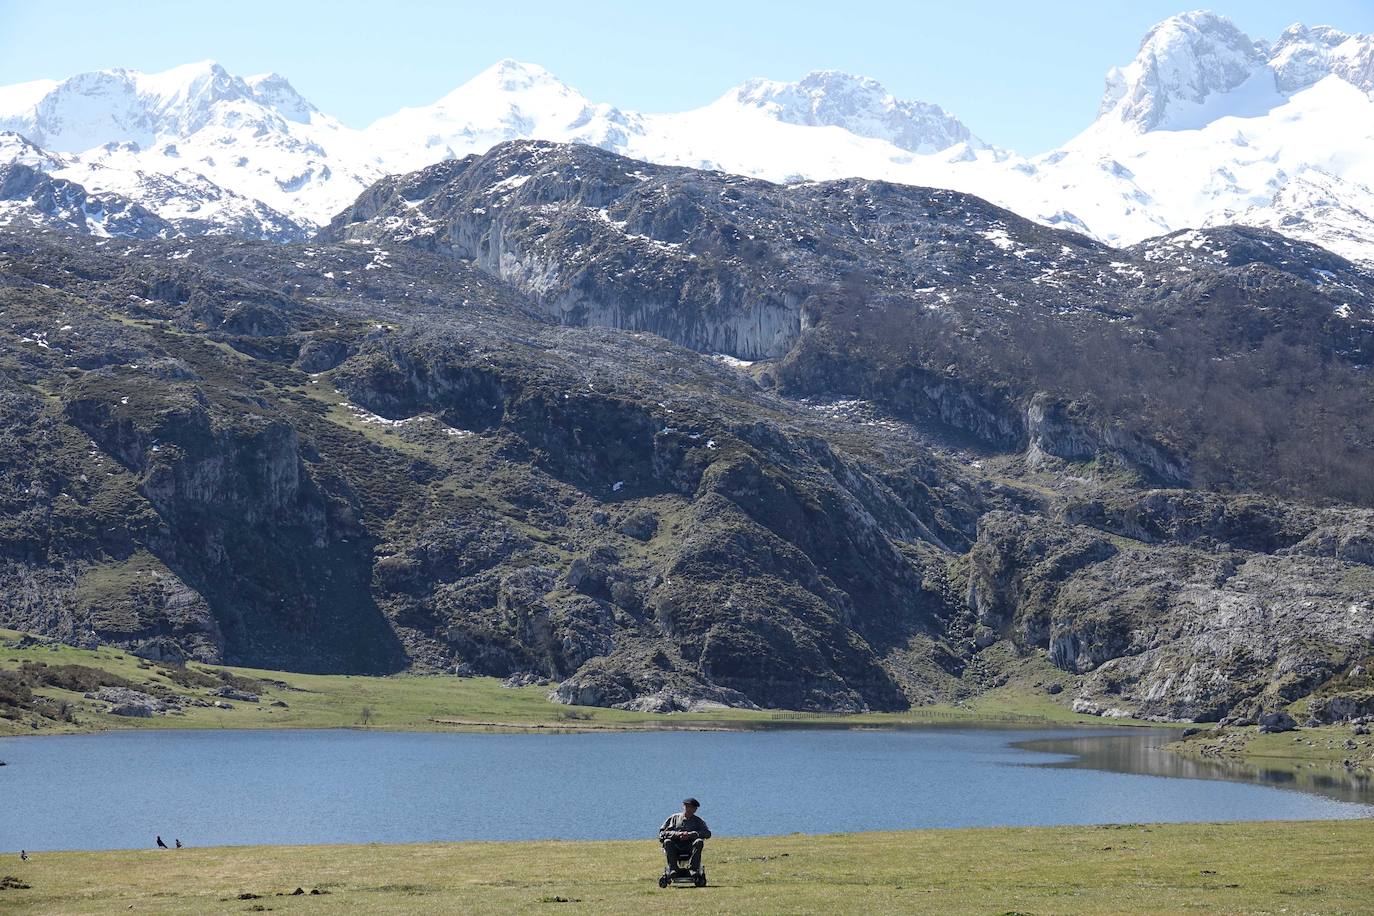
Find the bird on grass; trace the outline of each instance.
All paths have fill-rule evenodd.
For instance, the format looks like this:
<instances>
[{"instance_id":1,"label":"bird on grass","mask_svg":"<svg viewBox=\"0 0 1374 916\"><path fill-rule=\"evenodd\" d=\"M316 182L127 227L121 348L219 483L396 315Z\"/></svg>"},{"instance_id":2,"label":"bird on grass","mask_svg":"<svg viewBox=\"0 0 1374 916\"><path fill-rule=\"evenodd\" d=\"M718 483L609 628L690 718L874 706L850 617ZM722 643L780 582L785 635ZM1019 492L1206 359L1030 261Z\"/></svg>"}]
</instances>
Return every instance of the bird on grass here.
<instances>
[{"instance_id":1,"label":"bird on grass","mask_svg":"<svg viewBox=\"0 0 1374 916\"><path fill-rule=\"evenodd\" d=\"M29 858L28 854L27 854L26 850L21 849L21 853L20 855L21 861L27 862Z\"/></svg>"},{"instance_id":2,"label":"bird on grass","mask_svg":"<svg viewBox=\"0 0 1374 916\"><path fill-rule=\"evenodd\" d=\"M182 841L178 838L174 840L175 848L179 849L183 848Z\"/></svg>"},{"instance_id":3,"label":"bird on grass","mask_svg":"<svg viewBox=\"0 0 1374 916\"><path fill-rule=\"evenodd\" d=\"M156 838L156 843L157 847L165 849L169 848L159 834Z\"/></svg>"}]
</instances>

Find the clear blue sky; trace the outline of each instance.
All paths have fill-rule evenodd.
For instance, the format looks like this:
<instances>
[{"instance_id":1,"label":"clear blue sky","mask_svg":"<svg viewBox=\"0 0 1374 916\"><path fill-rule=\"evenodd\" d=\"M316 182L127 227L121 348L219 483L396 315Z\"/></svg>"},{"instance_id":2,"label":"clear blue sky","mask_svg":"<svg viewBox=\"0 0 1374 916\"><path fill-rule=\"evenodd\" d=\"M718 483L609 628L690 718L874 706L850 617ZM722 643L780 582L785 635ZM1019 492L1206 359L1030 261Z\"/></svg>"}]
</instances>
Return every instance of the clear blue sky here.
<instances>
[{"instance_id":1,"label":"clear blue sky","mask_svg":"<svg viewBox=\"0 0 1374 916\"><path fill-rule=\"evenodd\" d=\"M752 75L794 81L811 69L834 68L876 77L898 96L943 104L986 140L1030 155L1057 146L1088 124L1095 113L1107 68L1130 60L1148 26L1189 6L1156 0L945 0L941 2L693 0L689 2L586 0L492 0L480 3L253 0L0 0L0 85L116 66L152 71L211 57L241 76L271 70L283 73L313 103L351 125L361 126L404 105L428 104L503 56L540 64L592 99L640 111L674 111L702 105ZM1374 0L1219 0L1207 7L1228 16L1255 38L1273 39L1289 23L1330 24L1347 31L1374 32Z\"/></svg>"}]
</instances>

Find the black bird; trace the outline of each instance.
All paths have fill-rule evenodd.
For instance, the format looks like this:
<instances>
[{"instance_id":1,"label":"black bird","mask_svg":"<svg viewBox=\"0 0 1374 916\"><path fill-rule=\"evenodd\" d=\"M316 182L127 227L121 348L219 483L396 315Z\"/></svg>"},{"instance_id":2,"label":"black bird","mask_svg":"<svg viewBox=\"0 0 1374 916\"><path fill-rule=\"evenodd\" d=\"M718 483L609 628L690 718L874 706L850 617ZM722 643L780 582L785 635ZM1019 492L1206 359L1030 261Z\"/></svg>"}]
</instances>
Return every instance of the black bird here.
<instances>
[{"instance_id":1,"label":"black bird","mask_svg":"<svg viewBox=\"0 0 1374 916\"><path fill-rule=\"evenodd\" d=\"M28 856L26 851L21 849L21 853L20 855L21 861L28 861Z\"/></svg>"},{"instance_id":2,"label":"black bird","mask_svg":"<svg viewBox=\"0 0 1374 916\"><path fill-rule=\"evenodd\" d=\"M169 848L162 839L159 834L156 838L156 845L160 848L164 849Z\"/></svg>"},{"instance_id":3,"label":"black bird","mask_svg":"<svg viewBox=\"0 0 1374 916\"><path fill-rule=\"evenodd\" d=\"M179 849L184 847L181 841L178 837L175 841L175 848Z\"/></svg>"}]
</instances>

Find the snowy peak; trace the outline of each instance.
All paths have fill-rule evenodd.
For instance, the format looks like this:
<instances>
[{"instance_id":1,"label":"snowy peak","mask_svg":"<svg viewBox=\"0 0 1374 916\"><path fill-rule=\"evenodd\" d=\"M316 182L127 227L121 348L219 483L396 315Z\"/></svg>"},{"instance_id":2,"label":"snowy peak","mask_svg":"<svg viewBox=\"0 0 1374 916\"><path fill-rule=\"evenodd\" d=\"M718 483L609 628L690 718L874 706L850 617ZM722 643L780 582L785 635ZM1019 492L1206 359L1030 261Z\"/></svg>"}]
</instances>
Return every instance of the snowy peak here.
<instances>
[{"instance_id":1,"label":"snowy peak","mask_svg":"<svg viewBox=\"0 0 1374 916\"><path fill-rule=\"evenodd\" d=\"M233 75L216 62L208 60L153 73L122 69L87 72L58 82L34 83L0 89L0 129L18 132L48 150L77 153L112 142L131 142L147 148L165 138L182 139L210 125L244 125L281 133L289 130L283 120L307 125L322 115L279 74L267 74L244 79Z\"/></svg>"},{"instance_id":2,"label":"snowy peak","mask_svg":"<svg viewBox=\"0 0 1374 916\"><path fill-rule=\"evenodd\" d=\"M92 195L82 186L66 179L54 178L45 172L18 161L0 165L0 226L40 226L83 235L147 238L166 237L174 232L173 226L158 215L137 203L116 194Z\"/></svg>"},{"instance_id":3,"label":"snowy peak","mask_svg":"<svg viewBox=\"0 0 1374 916\"><path fill-rule=\"evenodd\" d=\"M965 142L979 148L985 146L959 120L939 106L927 102L899 100L876 80L832 70L810 72L799 82L787 83L761 79L750 80L726 94L721 102L760 109L779 121L795 125L839 127L859 136L886 141L901 149L920 154L931 154Z\"/></svg>"},{"instance_id":4,"label":"snowy peak","mask_svg":"<svg viewBox=\"0 0 1374 916\"><path fill-rule=\"evenodd\" d=\"M300 238L325 223L380 178L490 149L512 139L586 144L647 162L729 172L779 182L864 178L965 191L1052 226L1070 227L1113 244L1129 244L1164 232L1242 222L1316 242L1362 261L1374 261L1374 38L1325 26L1292 26L1271 42L1253 40L1221 15L1192 11L1161 22L1147 33L1134 60L1111 73L1099 119L1062 148L1030 160L985 145L939 105L897 98L876 80L832 70L817 70L794 82L754 79L689 112L640 114L591 100L540 66L502 59L426 106L402 109L361 131L349 128L315 108L279 73L240 78L209 60L154 74L109 70L0 87L0 162L24 165L74 185L53 185L65 200L87 199L137 203L167 222L174 233L221 232L260 237ZM62 221L72 208L37 207L49 187L26 179L10 210Z\"/></svg>"},{"instance_id":5,"label":"snowy peak","mask_svg":"<svg viewBox=\"0 0 1374 916\"><path fill-rule=\"evenodd\" d=\"M1256 95L1274 96L1275 92L1262 48L1226 18L1205 10L1176 15L1157 24L1147 34L1135 59L1126 66L1108 72L1106 90L1099 111L1099 122L1122 124L1138 132L1160 129L1187 129L1202 126L1209 118L1209 101L1245 86L1257 90Z\"/></svg>"},{"instance_id":6,"label":"snowy peak","mask_svg":"<svg viewBox=\"0 0 1374 916\"><path fill-rule=\"evenodd\" d=\"M500 61L429 106L406 108L367 127L365 134L389 163L408 169L418 168L443 158L483 152L499 142L520 138L583 143L609 148L623 147L629 135L639 131L639 119L608 105L595 104L539 66L507 59Z\"/></svg>"},{"instance_id":7,"label":"snowy peak","mask_svg":"<svg viewBox=\"0 0 1374 916\"><path fill-rule=\"evenodd\" d=\"M495 91L503 93L526 93L539 87L549 88L558 93L577 94L545 69L537 65L507 58L499 61L460 87L442 102L452 97L462 99L477 91Z\"/></svg>"},{"instance_id":8,"label":"snowy peak","mask_svg":"<svg viewBox=\"0 0 1374 916\"><path fill-rule=\"evenodd\" d=\"M1374 92L1374 35L1351 35L1327 26L1306 27L1295 23L1286 30L1272 48L1269 63L1275 73L1278 88L1286 93L1296 92L1313 85L1328 76L1334 75L1367 92Z\"/></svg>"},{"instance_id":9,"label":"snowy peak","mask_svg":"<svg viewBox=\"0 0 1374 916\"><path fill-rule=\"evenodd\" d=\"M254 99L260 104L274 111L288 120L299 123L309 123L318 110L298 93L286 78L276 73L269 73L246 78L244 82L249 88Z\"/></svg>"},{"instance_id":10,"label":"snowy peak","mask_svg":"<svg viewBox=\"0 0 1374 916\"><path fill-rule=\"evenodd\" d=\"M1134 131L1198 129L1221 116L1255 117L1264 114L1291 96L1333 75L1368 93L1374 91L1374 36L1347 34L1328 26L1291 25L1274 44L1253 40L1222 15L1197 10L1162 21L1148 32L1133 62L1109 72L1096 128L1122 126Z\"/></svg>"},{"instance_id":11,"label":"snowy peak","mask_svg":"<svg viewBox=\"0 0 1374 916\"><path fill-rule=\"evenodd\" d=\"M78 152L110 142L132 142L146 147L165 135L185 136L210 123L222 103L255 102L253 89L213 61L203 61L152 74L123 69L87 72L48 85L45 92L0 93L0 128L19 132L47 150Z\"/></svg>"},{"instance_id":12,"label":"snowy peak","mask_svg":"<svg viewBox=\"0 0 1374 916\"><path fill-rule=\"evenodd\" d=\"M26 161L97 195L117 194L144 204L181 227L218 226L237 233L299 236L306 225L324 221L383 173L353 132L318 111L280 75L268 74L245 79L208 60L154 73L115 69L83 73L58 82L25 84L0 90L0 130L20 135L55 160L41 163L12 143L0 144L1 161Z\"/></svg>"}]
</instances>

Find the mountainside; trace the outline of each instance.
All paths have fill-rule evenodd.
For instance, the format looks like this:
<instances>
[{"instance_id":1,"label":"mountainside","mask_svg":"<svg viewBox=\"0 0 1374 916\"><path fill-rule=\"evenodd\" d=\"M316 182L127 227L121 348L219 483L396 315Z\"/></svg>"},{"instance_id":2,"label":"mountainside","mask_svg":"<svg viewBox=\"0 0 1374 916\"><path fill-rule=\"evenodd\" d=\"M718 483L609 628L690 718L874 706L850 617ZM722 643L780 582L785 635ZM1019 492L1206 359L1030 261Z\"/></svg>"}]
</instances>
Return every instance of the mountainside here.
<instances>
[{"instance_id":1,"label":"mountainside","mask_svg":"<svg viewBox=\"0 0 1374 916\"><path fill-rule=\"evenodd\" d=\"M1374 36L1345 34L1329 27L1292 26L1273 42L1253 40L1221 15L1194 11L1169 18L1149 30L1134 60L1109 72L1097 120L1059 149L1029 159L982 143L956 116L929 102L897 99L873 79L816 70L794 83L752 79L701 108L679 113L641 114L590 100L538 66L503 60L430 105L403 109L358 131L319 112L277 74L242 79L207 61L154 75L114 70L0 88L0 129L19 133L39 149L43 172L81 185L89 195L117 195L166 219L173 234L227 234L298 241L323 224L377 178L476 153L516 138L583 143L649 162L717 170L782 182L864 178L971 192L1035 221L1124 247L1169 232L1237 223L1273 228L1359 261L1374 262L1374 223L1364 202L1374 190ZM0 144L0 162L21 156L17 144Z\"/></svg>"},{"instance_id":2,"label":"mountainside","mask_svg":"<svg viewBox=\"0 0 1374 916\"><path fill-rule=\"evenodd\" d=\"M449 671L550 678L561 701L670 711L714 703L852 711L966 697L1008 680L1064 684L1077 709L1178 719L1239 720L1314 692L1331 692L1374 652L1374 480L1371 476L1374 275L1334 254L1256 227L1179 232L1124 250L1040 225L960 192L858 180L790 185L638 162L587 146L515 141L375 184L308 244L208 238L135 240L1 232L0 415L0 623L144 652L313 671Z\"/></svg>"},{"instance_id":3,"label":"mountainside","mask_svg":"<svg viewBox=\"0 0 1374 916\"><path fill-rule=\"evenodd\" d=\"M170 223L140 205L118 195L109 194L91 195L82 186L68 180L55 178L20 161L0 166L0 226L22 226L54 228L84 235L148 238L165 237L174 232Z\"/></svg>"}]
</instances>

